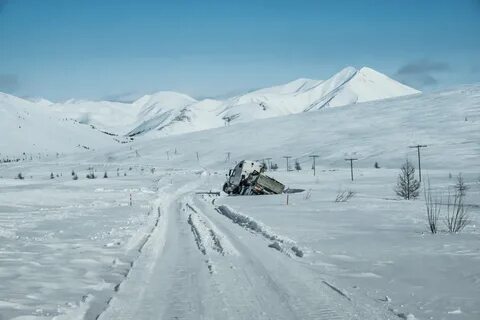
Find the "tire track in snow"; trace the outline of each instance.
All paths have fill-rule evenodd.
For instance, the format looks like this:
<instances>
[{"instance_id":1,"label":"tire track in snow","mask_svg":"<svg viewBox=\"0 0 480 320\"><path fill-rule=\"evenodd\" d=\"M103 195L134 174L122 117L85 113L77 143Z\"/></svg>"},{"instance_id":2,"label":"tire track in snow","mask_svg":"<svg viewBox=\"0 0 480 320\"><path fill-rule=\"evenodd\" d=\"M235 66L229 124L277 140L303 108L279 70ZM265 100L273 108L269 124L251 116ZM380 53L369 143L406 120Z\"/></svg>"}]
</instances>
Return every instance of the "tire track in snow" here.
<instances>
[{"instance_id":1,"label":"tire track in snow","mask_svg":"<svg viewBox=\"0 0 480 320\"><path fill-rule=\"evenodd\" d=\"M139 309L145 296L146 286L139 283L148 283L148 279L153 276L153 271L155 266L154 262L162 255L167 240L167 236L169 221L168 213L171 209L172 205L179 196L192 188L192 183L181 186L175 191L167 192L173 186L169 185L158 190L159 196L155 202L157 209L157 215L153 226L150 233L144 238L137 250L138 254L136 259L132 261L129 269L122 282L115 286L115 295L109 298L105 309L94 318L102 319L132 319L137 318ZM95 317L84 317L87 319L92 319ZM128 302L126 305L125 298Z\"/></svg>"},{"instance_id":2,"label":"tire track in snow","mask_svg":"<svg viewBox=\"0 0 480 320\"><path fill-rule=\"evenodd\" d=\"M222 228L222 232L236 248L239 252L240 259L234 269L237 272L241 270L239 276L251 286L257 290L253 293L259 301L266 306L267 303L262 296L268 293L271 299L276 299L279 308L283 309L282 314L279 318L284 319L324 319L339 320L345 318L332 309L328 303L321 303L320 299L316 298L312 301L311 299L301 299L297 298L298 292L306 293L310 290L302 284L303 289L297 292L292 292L291 288L298 288L299 284L295 276L288 273L283 273L281 282L273 276L270 270L266 268L253 252L252 247L233 233L228 229ZM268 318L275 319L270 313ZM219 228L218 223L211 222L215 225ZM212 214L215 212L212 206ZM263 258L269 259L267 256ZM261 286L262 290L258 290ZM268 310L273 313L274 311Z\"/></svg>"},{"instance_id":3,"label":"tire track in snow","mask_svg":"<svg viewBox=\"0 0 480 320\"><path fill-rule=\"evenodd\" d=\"M298 260L286 258L284 254L278 254L264 245L264 241L253 232L244 228L239 228L223 215L219 215L210 204L202 201L192 195L192 188L184 188L180 191L173 189L171 194L166 195L159 226L164 232L155 232L144 246L140 257L125 282L114 297L101 319L237 319L333 319L375 319L379 317L367 317L357 316L351 302L341 297L325 286L300 264ZM198 230L206 254L202 253L196 245L188 217ZM207 255L216 271L211 273L202 265ZM221 247L224 254L219 253Z\"/></svg>"},{"instance_id":4,"label":"tire track in snow","mask_svg":"<svg viewBox=\"0 0 480 320\"><path fill-rule=\"evenodd\" d=\"M262 224L263 223L258 222L252 218L236 211L229 207L225 205L221 205L215 208L218 212L228 218L234 223L255 233L259 234L265 238L265 239L273 241L273 242L267 246L285 254L289 257L295 256L299 258L303 257L304 253L296 244L293 240L288 239L275 234Z\"/></svg>"},{"instance_id":5,"label":"tire track in snow","mask_svg":"<svg viewBox=\"0 0 480 320\"><path fill-rule=\"evenodd\" d=\"M206 227L216 235L210 239L212 243L209 250L215 250L213 244L215 238L217 238L225 249L222 254L218 254L212 257L217 268L217 272L213 274L211 279L218 291L224 293L222 299L230 312L238 310L230 316L236 319L299 319L288 303L286 297L281 289L265 269L260 274L255 266L259 264L251 258L254 258L249 254L245 254L239 240L226 233L201 210L189 203L188 207L197 214L199 218ZM239 246L242 250L238 250Z\"/></svg>"},{"instance_id":6,"label":"tire track in snow","mask_svg":"<svg viewBox=\"0 0 480 320\"><path fill-rule=\"evenodd\" d=\"M222 241L219 235L214 231L210 222L207 222L205 216L199 214L198 210L189 203L185 201L184 206L187 210L184 209L184 211L189 211L187 222L190 226L196 245L199 250L206 258L205 262L207 265L208 269L211 274L214 273L214 266L212 260L210 256L213 253L223 256L225 255L225 251L222 244Z\"/></svg>"},{"instance_id":7,"label":"tire track in snow","mask_svg":"<svg viewBox=\"0 0 480 320\"><path fill-rule=\"evenodd\" d=\"M300 260L296 259L286 259L281 256L269 254L268 249L263 246L257 247L254 243L259 241L247 235L230 227L228 222L231 218L223 219L215 212L217 208L204 198L196 198L198 207L202 208L204 213L237 248L242 259L249 262L247 266L254 266L253 275L249 272L245 272L255 285L262 281L267 281L271 290L275 291L293 313L289 318L308 319L385 319L391 316L383 307L373 307L362 299L358 301L354 300L342 290L337 287L332 288L331 282L325 283L321 273L311 269ZM247 228L243 228L251 233L257 234ZM240 268L247 270L241 264Z\"/></svg>"},{"instance_id":8,"label":"tire track in snow","mask_svg":"<svg viewBox=\"0 0 480 320\"><path fill-rule=\"evenodd\" d=\"M192 199L190 198L186 205L187 208L194 213L195 219L198 220L199 229L202 231L206 240L208 250L212 250L222 256L229 255L237 255L238 253L234 247L222 233L218 229L204 213L192 204Z\"/></svg>"}]
</instances>

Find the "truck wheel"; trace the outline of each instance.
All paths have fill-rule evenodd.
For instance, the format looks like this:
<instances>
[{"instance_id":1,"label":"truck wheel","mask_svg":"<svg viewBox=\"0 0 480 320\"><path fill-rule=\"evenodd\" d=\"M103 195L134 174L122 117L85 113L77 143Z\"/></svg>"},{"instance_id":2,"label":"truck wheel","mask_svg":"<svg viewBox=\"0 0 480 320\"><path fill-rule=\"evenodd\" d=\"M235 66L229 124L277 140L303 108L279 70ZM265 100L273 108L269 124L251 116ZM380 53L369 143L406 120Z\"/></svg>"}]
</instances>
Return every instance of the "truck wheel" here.
<instances>
[{"instance_id":1,"label":"truck wheel","mask_svg":"<svg viewBox=\"0 0 480 320\"><path fill-rule=\"evenodd\" d=\"M228 185L226 182L223 186L223 191L228 194L230 194L229 190L228 189Z\"/></svg>"}]
</instances>

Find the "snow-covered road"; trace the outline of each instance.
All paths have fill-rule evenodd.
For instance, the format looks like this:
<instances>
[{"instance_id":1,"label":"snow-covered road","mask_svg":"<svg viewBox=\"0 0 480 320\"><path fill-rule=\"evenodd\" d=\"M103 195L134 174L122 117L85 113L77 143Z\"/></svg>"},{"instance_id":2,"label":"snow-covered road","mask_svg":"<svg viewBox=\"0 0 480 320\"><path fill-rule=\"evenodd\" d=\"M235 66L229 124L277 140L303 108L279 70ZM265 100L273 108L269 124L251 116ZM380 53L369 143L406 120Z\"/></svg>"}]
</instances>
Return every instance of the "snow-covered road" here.
<instances>
[{"instance_id":1,"label":"snow-covered road","mask_svg":"<svg viewBox=\"0 0 480 320\"><path fill-rule=\"evenodd\" d=\"M187 176L159 191L158 206L161 213L159 223L144 247L142 254L135 263L128 277L121 285L106 309L99 319L368 319L384 319L388 316L383 308L370 305L343 294L341 289L326 281L318 271L302 262L300 258L268 246L272 242L256 232L247 230L217 212L211 198L193 194L205 185L206 178L191 177Z\"/></svg>"}]
</instances>

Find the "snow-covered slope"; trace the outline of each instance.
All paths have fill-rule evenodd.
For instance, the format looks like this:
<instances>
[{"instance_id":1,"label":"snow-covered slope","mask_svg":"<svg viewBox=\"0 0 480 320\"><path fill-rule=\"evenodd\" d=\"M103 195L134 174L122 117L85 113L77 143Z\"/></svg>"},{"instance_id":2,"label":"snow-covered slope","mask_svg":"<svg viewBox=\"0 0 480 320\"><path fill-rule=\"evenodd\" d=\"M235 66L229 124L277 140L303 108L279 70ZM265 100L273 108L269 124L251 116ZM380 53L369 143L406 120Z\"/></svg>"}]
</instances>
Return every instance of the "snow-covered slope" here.
<instances>
[{"instance_id":1,"label":"snow-covered slope","mask_svg":"<svg viewBox=\"0 0 480 320\"><path fill-rule=\"evenodd\" d=\"M175 92L166 91L164 92L159 92L152 95L146 95L137 100L133 104L134 108L139 110L136 120L132 127L134 128L126 134L132 136L138 135L155 129L160 129L167 123L178 122L189 120L184 114L186 106L193 104L198 101L187 95Z\"/></svg>"},{"instance_id":2,"label":"snow-covered slope","mask_svg":"<svg viewBox=\"0 0 480 320\"><path fill-rule=\"evenodd\" d=\"M128 136L137 136L152 133L156 136L163 136L220 127L230 124L317 110L327 107L334 107L419 93L419 91L408 87L372 69L365 67L358 70L352 67L348 67L326 80L298 79L285 84L262 89L222 100L207 99L199 101L184 94L173 92L160 92L142 97L130 104L106 101L82 101L70 100L64 103L50 104L43 104L67 117L72 118L82 123L93 125L102 130Z\"/></svg>"},{"instance_id":3,"label":"snow-covered slope","mask_svg":"<svg viewBox=\"0 0 480 320\"><path fill-rule=\"evenodd\" d=\"M378 100L420 93L418 91L399 83L372 69L365 67L358 70L352 67L347 67L327 80L299 79L286 84L262 89L228 99L220 102L216 101L202 101L200 105L193 103L176 108L168 108L168 115L164 113L157 115L155 121L156 127L152 126L137 128L131 131L136 134L140 132L146 133L148 128L160 130L160 135L165 135L199 130L199 128L211 128L239 122L246 122L258 119L268 118L303 112L318 110L327 107L342 106L362 102ZM215 113L215 117L211 116Z\"/></svg>"},{"instance_id":4,"label":"snow-covered slope","mask_svg":"<svg viewBox=\"0 0 480 320\"><path fill-rule=\"evenodd\" d=\"M212 162L218 165L224 161L226 152L231 152L236 159L260 159L264 157L271 157L281 165L284 160L282 156L291 154L303 161L310 163L309 154L320 154L319 163L335 166L343 166L345 156L353 154L363 160L356 164L371 167L376 160L382 165L397 168L405 159L407 153L413 151L407 146L420 143L428 145L427 151L422 156L422 161L428 161L430 167L469 168L473 166L480 170L478 161L471 162L480 149L480 85L473 85L447 91L364 103L337 108L326 109L322 112L304 113L254 121L216 129L155 139L146 137L130 145L150 161L154 161L159 154L164 155L166 151L177 149L180 154L176 160L176 166L182 166L184 161L188 162L194 160L196 150L203 156L202 165ZM127 150L121 158L135 157L133 150ZM465 157L452 157L451 154L463 154Z\"/></svg>"},{"instance_id":5,"label":"snow-covered slope","mask_svg":"<svg viewBox=\"0 0 480 320\"><path fill-rule=\"evenodd\" d=\"M38 105L30 101L15 97L4 93L0 93L0 152L3 156L17 157L23 153L49 152L51 153L68 151L69 152L82 149L108 145L113 143L112 137L104 134L87 126L82 125L69 119L64 115L62 119L59 114L47 111L46 107L42 102Z\"/></svg>"},{"instance_id":6,"label":"snow-covered slope","mask_svg":"<svg viewBox=\"0 0 480 320\"><path fill-rule=\"evenodd\" d=\"M114 133L123 134L126 127L129 127L140 110L140 107L134 104L129 104L117 102L105 101L93 101L71 99L63 103L57 103L46 106L49 111L56 111L60 117L64 117L72 119L80 123L94 126L102 130Z\"/></svg>"}]
</instances>

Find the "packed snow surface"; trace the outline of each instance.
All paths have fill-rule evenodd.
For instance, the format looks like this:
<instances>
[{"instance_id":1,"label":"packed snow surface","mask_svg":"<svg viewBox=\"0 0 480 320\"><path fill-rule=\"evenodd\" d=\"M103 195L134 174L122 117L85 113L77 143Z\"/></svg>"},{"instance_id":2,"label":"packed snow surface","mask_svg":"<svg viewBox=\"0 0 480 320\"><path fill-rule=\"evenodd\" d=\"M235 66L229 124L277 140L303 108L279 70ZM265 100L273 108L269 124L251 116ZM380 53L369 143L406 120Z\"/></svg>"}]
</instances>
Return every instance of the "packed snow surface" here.
<instances>
[{"instance_id":1,"label":"packed snow surface","mask_svg":"<svg viewBox=\"0 0 480 320\"><path fill-rule=\"evenodd\" d=\"M480 230L480 85L471 85L447 91L378 101L238 123L225 127L159 138L142 134L127 144L92 136L91 149L80 152L65 150L57 156L20 157L18 162L0 163L0 319L402 319L480 319ZM393 191L400 166L407 158L416 164L417 151L408 147L417 144L429 145L422 150L423 181L429 181L434 193L445 198L461 172L467 187L465 199L471 223L460 233L449 234L441 221L438 234L432 235L427 230L424 199L402 200ZM220 190L227 172L241 159L265 159L278 164L279 169L267 173L289 187L306 189L299 193L287 195L233 197L200 193ZM310 91L319 85L313 81L302 80L285 87L274 87L260 94ZM52 146L63 147L63 127L57 128L57 135L48 137ZM287 170L284 155L298 161L302 170ZM337 194L350 190L355 195L346 202L335 202ZM190 99L173 94L170 99L183 109ZM354 163L354 181L350 181L350 167L344 158L358 158ZM319 155L314 177L310 155ZM145 112L153 116L162 106L153 106ZM21 152L34 153L33 146L25 144ZM24 143L19 139L7 141L9 146ZM24 105L27 111L48 107ZM51 121L51 125L63 125L61 121ZM360 72L347 72L355 78ZM93 173L97 179L86 179Z\"/></svg>"}]
</instances>

